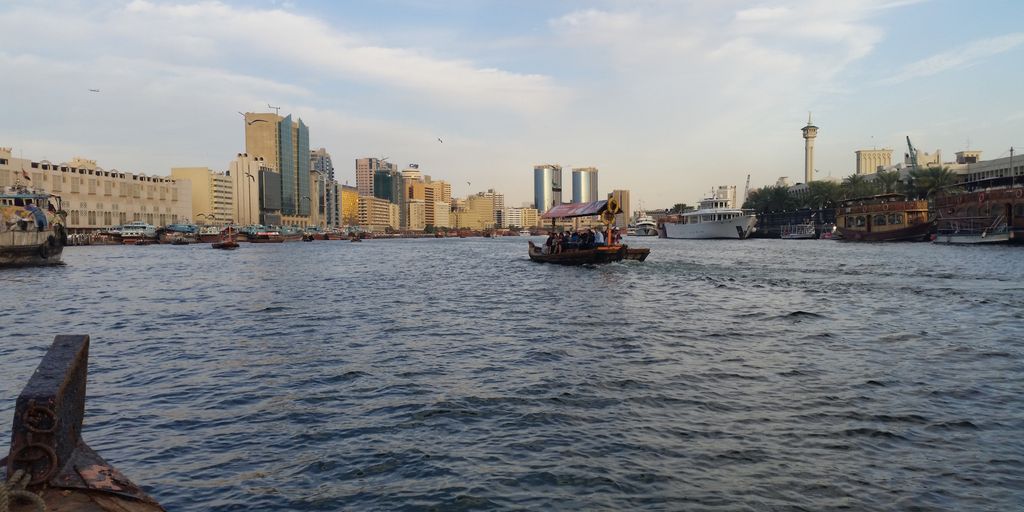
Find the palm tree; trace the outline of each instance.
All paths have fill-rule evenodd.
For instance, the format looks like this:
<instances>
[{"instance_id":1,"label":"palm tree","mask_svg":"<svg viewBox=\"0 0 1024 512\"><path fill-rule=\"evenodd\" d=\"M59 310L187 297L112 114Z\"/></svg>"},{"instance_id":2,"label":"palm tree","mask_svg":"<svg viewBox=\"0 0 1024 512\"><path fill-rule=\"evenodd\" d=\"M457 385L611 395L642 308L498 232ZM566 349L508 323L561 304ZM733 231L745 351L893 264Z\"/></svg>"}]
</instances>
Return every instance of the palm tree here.
<instances>
[{"instance_id":1,"label":"palm tree","mask_svg":"<svg viewBox=\"0 0 1024 512\"><path fill-rule=\"evenodd\" d=\"M800 206L805 208L818 209L832 206L842 198L840 184L832 182L824 181L813 181L808 184L808 192L803 198L802 204Z\"/></svg>"},{"instance_id":2,"label":"palm tree","mask_svg":"<svg viewBox=\"0 0 1024 512\"><path fill-rule=\"evenodd\" d=\"M843 199L850 199L870 196L873 195L873 185L867 181L863 175L854 174L844 179L841 186Z\"/></svg>"},{"instance_id":3,"label":"palm tree","mask_svg":"<svg viewBox=\"0 0 1024 512\"><path fill-rule=\"evenodd\" d=\"M947 167L933 166L923 168L919 167L915 168L910 171L910 177L919 197L930 198L941 190L952 188L957 184L958 176Z\"/></svg>"},{"instance_id":4,"label":"palm tree","mask_svg":"<svg viewBox=\"0 0 1024 512\"><path fill-rule=\"evenodd\" d=\"M894 170L895 171L877 171L875 174L874 183L876 184L878 192L883 194L896 192L899 181L899 172Z\"/></svg>"}]
</instances>

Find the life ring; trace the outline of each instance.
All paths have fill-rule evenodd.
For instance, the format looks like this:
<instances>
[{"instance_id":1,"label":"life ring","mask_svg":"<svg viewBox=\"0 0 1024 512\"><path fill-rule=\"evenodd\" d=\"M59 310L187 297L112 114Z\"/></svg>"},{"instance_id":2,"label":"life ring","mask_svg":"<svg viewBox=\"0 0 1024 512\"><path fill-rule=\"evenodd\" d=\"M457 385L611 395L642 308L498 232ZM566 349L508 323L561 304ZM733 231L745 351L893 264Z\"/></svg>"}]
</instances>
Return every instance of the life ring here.
<instances>
[{"instance_id":1,"label":"life ring","mask_svg":"<svg viewBox=\"0 0 1024 512\"><path fill-rule=\"evenodd\" d=\"M1016 198L1020 199L1020 198L1024 197L1024 190L1021 189L1017 189L1015 193Z\"/></svg>"},{"instance_id":2,"label":"life ring","mask_svg":"<svg viewBox=\"0 0 1024 512\"><path fill-rule=\"evenodd\" d=\"M601 215L602 221L606 224L610 224L614 223L615 219L615 214L609 210L605 210Z\"/></svg>"},{"instance_id":3,"label":"life ring","mask_svg":"<svg viewBox=\"0 0 1024 512\"><path fill-rule=\"evenodd\" d=\"M980 203L984 201L985 199L985 194L984 192L980 192L978 195L978 202Z\"/></svg>"},{"instance_id":4,"label":"life ring","mask_svg":"<svg viewBox=\"0 0 1024 512\"><path fill-rule=\"evenodd\" d=\"M888 211L889 209L889 204L883 204L883 210Z\"/></svg>"},{"instance_id":5,"label":"life ring","mask_svg":"<svg viewBox=\"0 0 1024 512\"><path fill-rule=\"evenodd\" d=\"M39 246L38 251L38 255L43 259L48 259L50 255L50 249L48 244L44 243Z\"/></svg>"},{"instance_id":6,"label":"life ring","mask_svg":"<svg viewBox=\"0 0 1024 512\"><path fill-rule=\"evenodd\" d=\"M613 197L610 197L607 203L607 211L609 211L613 214L619 213L620 207L617 200Z\"/></svg>"}]
</instances>

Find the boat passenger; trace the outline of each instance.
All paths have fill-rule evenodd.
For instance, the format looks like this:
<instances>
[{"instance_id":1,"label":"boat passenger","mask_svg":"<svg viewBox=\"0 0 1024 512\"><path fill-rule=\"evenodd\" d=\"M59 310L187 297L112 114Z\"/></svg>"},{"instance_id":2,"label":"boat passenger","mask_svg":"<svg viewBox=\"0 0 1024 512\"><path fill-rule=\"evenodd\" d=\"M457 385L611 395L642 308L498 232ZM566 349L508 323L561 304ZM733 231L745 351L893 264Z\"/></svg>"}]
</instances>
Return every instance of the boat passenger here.
<instances>
[{"instance_id":1,"label":"boat passenger","mask_svg":"<svg viewBox=\"0 0 1024 512\"><path fill-rule=\"evenodd\" d=\"M545 254L554 254L555 234L551 231L544 245L545 248L544 251Z\"/></svg>"},{"instance_id":2,"label":"boat passenger","mask_svg":"<svg viewBox=\"0 0 1024 512\"><path fill-rule=\"evenodd\" d=\"M594 245L597 246L601 246L605 245L605 239L603 233L599 230L595 230L594 239Z\"/></svg>"},{"instance_id":3,"label":"boat passenger","mask_svg":"<svg viewBox=\"0 0 1024 512\"><path fill-rule=\"evenodd\" d=\"M580 244L580 237L578 232L574 231L570 234L569 244L569 248L574 249L578 249Z\"/></svg>"},{"instance_id":4,"label":"boat passenger","mask_svg":"<svg viewBox=\"0 0 1024 512\"><path fill-rule=\"evenodd\" d=\"M33 204L28 203L25 208L34 218L37 229L37 231L45 231L47 224L47 219L45 213L39 208Z\"/></svg>"}]
</instances>

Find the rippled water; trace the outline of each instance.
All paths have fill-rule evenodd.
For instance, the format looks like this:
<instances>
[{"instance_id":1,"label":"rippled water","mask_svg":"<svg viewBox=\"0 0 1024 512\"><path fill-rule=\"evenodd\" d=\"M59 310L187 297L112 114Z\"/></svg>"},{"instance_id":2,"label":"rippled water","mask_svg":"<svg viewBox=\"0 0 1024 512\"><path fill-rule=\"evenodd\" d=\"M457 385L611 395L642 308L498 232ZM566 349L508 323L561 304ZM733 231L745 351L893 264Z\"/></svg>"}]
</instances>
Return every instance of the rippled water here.
<instances>
[{"instance_id":1,"label":"rippled water","mask_svg":"<svg viewBox=\"0 0 1024 512\"><path fill-rule=\"evenodd\" d=\"M86 441L171 510L417 510L431 509L698 510L855 509L1011 510L1024 503L1024 249L765 240L729 241L638 240L654 250L647 262L569 269L528 262L524 239L448 239L246 245L232 253L201 246L75 247L65 250L66 267L0 271L7 307L0 311L0 423L10 425L14 399L56 333L88 333L92 338Z\"/></svg>"}]
</instances>

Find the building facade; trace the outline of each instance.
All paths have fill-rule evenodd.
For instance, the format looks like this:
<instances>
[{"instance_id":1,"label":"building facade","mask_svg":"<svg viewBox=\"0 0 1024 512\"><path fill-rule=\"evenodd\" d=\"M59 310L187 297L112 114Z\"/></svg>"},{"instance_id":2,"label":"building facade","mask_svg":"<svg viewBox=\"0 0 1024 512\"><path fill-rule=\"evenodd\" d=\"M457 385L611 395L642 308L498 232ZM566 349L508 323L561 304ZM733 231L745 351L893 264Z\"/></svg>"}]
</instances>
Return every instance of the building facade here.
<instances>
[{"instance_id":1,"label":"building facade","mask_svg":"<svg viewBox=\"0 0 1024 512\"><path fill-rule=\"evenodd\" d=\"M505 208L502 213L502 223L501 228L531 228L537 226L539 221L539 216L538 211L534 208L527 208Z\"/></svg>"},{"instance_id":2,"label":"building facade","mask_svg":"<svg viewBox=\"0 0 1024 512\"><path fill-rule=\"evenodd\" d=\"M12 186L18 181L61 197L62 207L68 212L67 225L71 232L91 232L135 221L145 222L159 227L192 219L191 183L167 177L128 173L113 169L107 170L97 165L97 161L76 157L69 162L53 163L47 160L36 161L12 157L10 148L0 148L0 187ZM29 176L28 181L24 177L23 172Z\"/></svg>"},{"instance_id":3,"label":"building facade","mask_svg":"<svg viewBox=\"0 0 1024 512\"><path fill-rule=\"evenodd\" d=\"M495 227L493 205L493 199L484 195L482 192L476 195L467 197L462 208L453 212L452 217L456 228L463 228L477 230L489 229Z\"/></svg>"},{"instance_id":4,"label":"building facade","mask_svg":"<svg viewBox=\"0 0 1024 512\"><path fill-rule=\"evenodd\" d=\"M358 222L361 227L368 231L379 232L398 228L398 211L396 205L385 200L372 196L359 196L359 213Z\"/></svg>"},{"instance_id":5,"label":"building facade","mask_svg":"<svg viewBox=\"0 0 1024 512\"><path fill-rule=\"evenodd\" d=\"M879 169L883 169L892 165L891 160L893 149L872 149L870 150L859 150L855 151L856 159L856 174L861 175L872 174L876 173Z\"/></svg>"},{"instance_id":6,"label":"building facade","mask_svg":"<svg viewBox=\"0 0 1024 512\"><path fill-rule=\"evenodd\" d=\"M574 168L572 171L572 203L594 202L598 200L598 169L594 167L585 167L583 168Z\"/></svg>"},{"instance_id":7,"label":"building facade","mask_svg":"<svg viewBox=\"0 0 1024 512\"><path fill-rule=\"evenodd\" d=\"M375 193L375 173L380 170L390 170L392 165L378 158L366 157L355 160L356 173L356 186L361 196L370 196L381 197Z\"/></svg>"},{"instance_id":8,"label":"building facade","mask_svg":"<svg viewBox=\"0 0 1024 512\"><path fill-rule=\"evenodd\" d=\"M310 157L308 128L301 119L293 121L291 115L282 117L278 114L266 113L245 113L246 131L246 154L260 156L272 163L281 180L279 185L281 209L282 215L291 219L298 217L307 217L304 222L308 223L313 208L310 201L301 200L311 190L310 181Z\"/></svg>"},{"instance_id":9,"label":"building facade","mask_svg":"<svg viewBox=\"0 0 1024 512\"><path fill-rule=\"evenodd\" d=\"M360 224L359 213L359 194L357 188L346 185L341 185L339 189L340 205L340 221L342 226L356 226Z\"/></svg>"},{"instance_id":10,"label":"building facade","mask_svg":"<svg viewBox=\"0 0 1024 512\"><path fill-rule=\"evenodd\" d=\"M245 226L259 224L261 223L260 195L260 173L266 171L273 172L273 169L263 157L250 156L246 153L238 153L235 159L229 162L227 175L231 179L234 192L234 209L232 216L237 224Z\"/></svg>"},{"instance_id":11,"label":"building facade","mask_svg":"<svg viewBox=\"0 0 1024 512\"><path fill-rule=\"evenodd\" d=\"M558 165L545 164L534 166L534 207L542 214L552 207L562 203L562 168Z\"/></svg>"},{"instance_id":12,"label":"building facade","mask_svg":"<svg viewBox=\"0 0 1024 512\"><path fill-rule=\"evenodd\" d=\"M179 167L171 169L171 178L180 181L187 181L191 183L192 208L191 215L192 222L207 224L228 224L237 222L235 202L235 190L232 177L224 173L217 173L207 167Z\"/></svg>"}]
</instances>

